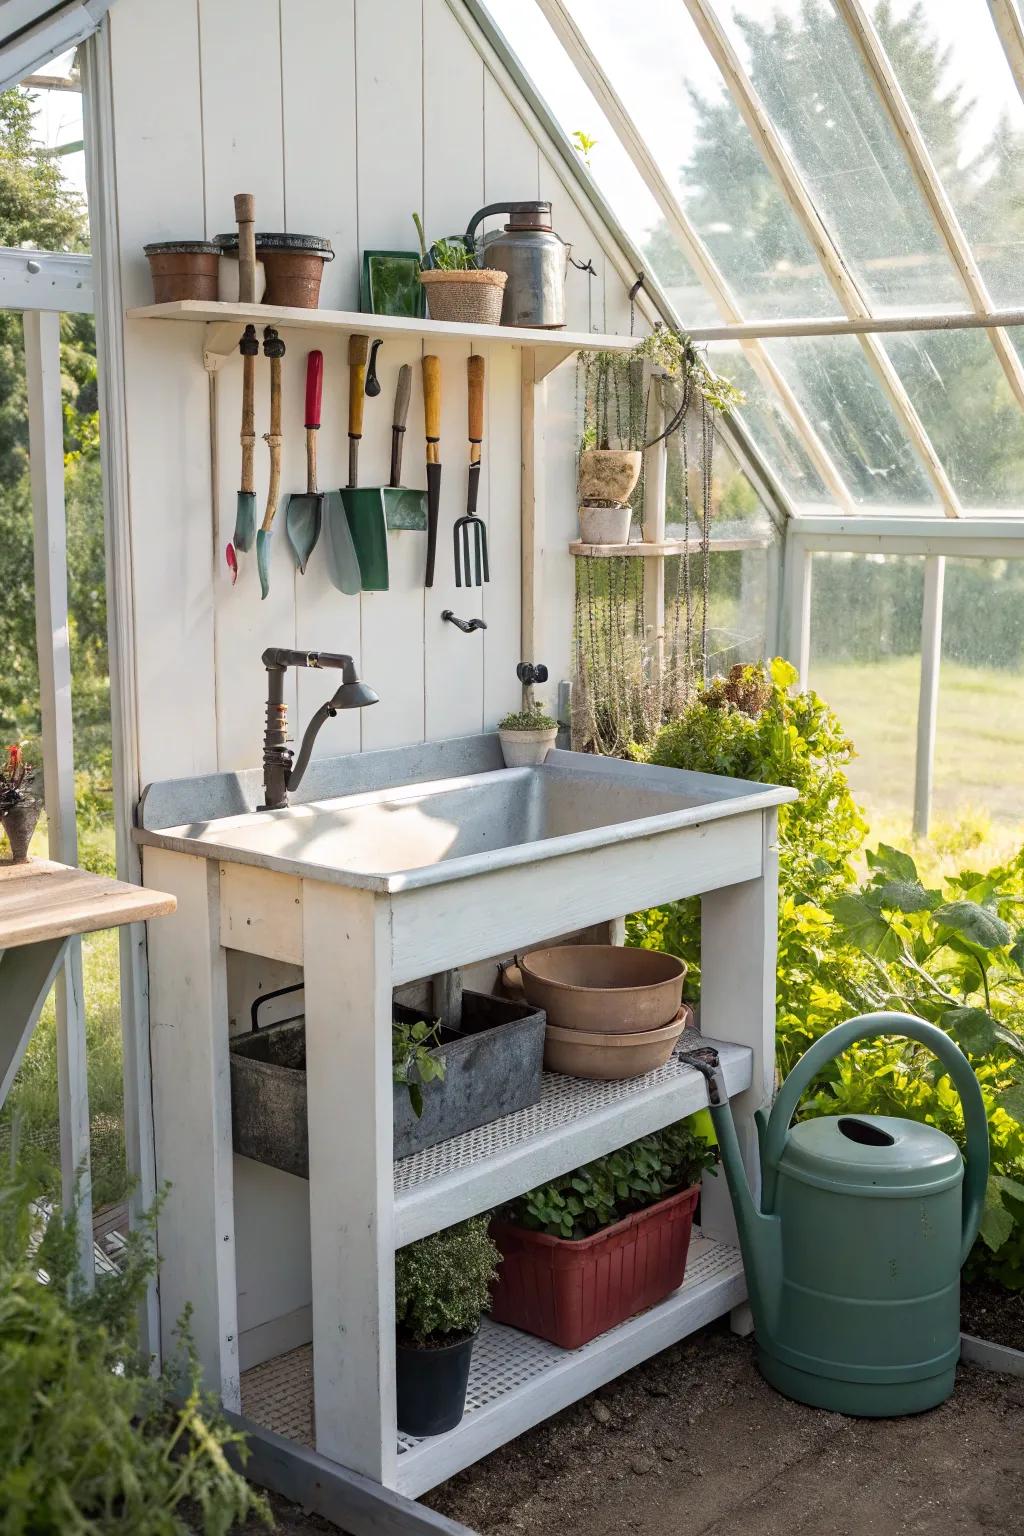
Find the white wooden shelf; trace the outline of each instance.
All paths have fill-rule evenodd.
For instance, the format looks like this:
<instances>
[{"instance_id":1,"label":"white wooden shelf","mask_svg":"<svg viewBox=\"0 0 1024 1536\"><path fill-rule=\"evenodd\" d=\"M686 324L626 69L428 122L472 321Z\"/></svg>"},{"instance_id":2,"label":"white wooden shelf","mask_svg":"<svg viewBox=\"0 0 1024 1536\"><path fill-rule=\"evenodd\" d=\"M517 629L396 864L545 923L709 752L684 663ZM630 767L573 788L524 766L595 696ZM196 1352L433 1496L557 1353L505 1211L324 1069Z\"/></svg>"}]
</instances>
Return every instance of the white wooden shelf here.
<instances>
[{"instance_id":1,"label":"white wooden shelf","mask_svg":"<svg viewBox=\"0 0 1024 1536\"><path fill-rule=\"evenodd\" d=\"M683 1286L663 1302L572 1352L515 1330L484 1321L473 1354L465 1415L454 1431L424 1440L399 1437L397 1489L415 1498L597 1388L731 1310L746 1298L746 1284L739 1250L694 1232ZM242 1413L265 1428L308 1446L313 1442L313 1407L312 1347L307 1344L243 1373L241 1380Z\"/></svg>"},{"instance_id":2,"label":"white wooden shelf","mask_svg":"<svg viewBox=\"0 0 1024 1536\"><path fill-rule=\"evenodd\" d=\"M363 333L376 337L418 338L427 341L451 338L499 342L537 349L535 376L539 380L578 350L631 351L639 344L640 337L502 326L476 325L322 309L185 300L128 309L128 319L199 322L208 326L203 346L204 362L211 371L237 351L242 327L249 323L322 332Z\"/></svg>"},{"instance_id":3,"label":"white wooden shelf","mask_svg":"<svg viewBox=\"0 0 1024 1536\"><path fill-rule=\"evenodd\" d=\"M702 546L698 535L689 539L669 539L661 541L631 541L625 544L589 544L578 540L570 542L569 551L575 557L602 558L634 557L663 558L685 553L688 548L691 554L699 554ZM765 549L770 546L770 539L764 535L710 538L708 548L711 554L739 551Z\"/></svg>"},{"instance_id":4,"label":"white wooden shelf","mask_svg":"<svg viewBox=\"0 0 1024 1536\"><path fill-rule=\"evenodd\" d=\"M544 1072L542 1098L537 1104L400 1160L395 1165L395 1214L396 1246L400 1247L482 1211L489 1210L550 1179L708 1105L705 1078L686 1062L684 1050L661 1068L642 1077L623 1081L595 1082ZM694 1043L717 1048L730 1098L751 1085L753 1055L748 1048L695 1037Z\"/></svg>"}]
</instances>

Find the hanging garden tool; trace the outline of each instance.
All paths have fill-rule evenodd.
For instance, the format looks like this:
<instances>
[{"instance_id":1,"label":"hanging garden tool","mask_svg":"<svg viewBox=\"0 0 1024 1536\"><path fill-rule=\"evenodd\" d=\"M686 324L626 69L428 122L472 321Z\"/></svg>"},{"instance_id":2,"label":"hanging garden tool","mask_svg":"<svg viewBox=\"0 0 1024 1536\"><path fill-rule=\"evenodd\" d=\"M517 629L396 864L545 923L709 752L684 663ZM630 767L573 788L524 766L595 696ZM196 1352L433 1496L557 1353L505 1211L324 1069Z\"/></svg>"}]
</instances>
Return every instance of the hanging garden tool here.
<instances>
[{"instance_id":1,"label":"hanging garden tool","mask_svg":"<svg viewBox=\"0 0 1024 1536\"><path fill-rule=\"evenodd\" d=\"M401 474L404 440L411 393L411 365L403 364L399 370L393 416L390 478L388 486L382 489L386 525L389 530L424 530L427 525L424 491L401 486Z\"/></svg>"},{"instance_id":2,"label":"hanging garden tool","mask_svg":"<svg viewBox=\"0 0 1024 1536\"><path fill-rule=\"evenodd\" d=\"M314 349L307 356L305 411L307 485L305 494L294 493L290 497L286 513L285 530L300 572L304 573L309 558L318 541L321 532L324 496L317 488L317 436L320 426L323 377L323 353Z\"/></svg>"},{"instance_id":3,"label":"hanging garden tool","mask_svg":"<svg viewBox=\"0 0 1024 1536\"><path fill-rule=\"evenodd\" d=\"M248 324L238 345L243 359L242 415L240 438L242 454L241 483L237 499L236 520L233 539L234 554L251 550L256 531L256 507L254 477L254 461L255 439L254 406L255 361L260 349L255 325ZM239 255L238 273L240 303L255 303L256 262L254 229L255 199L251 194L237 194L234 199L235 214L238 225ZM229 556L228 562L235 580L237 574L237 560Z\"/></svg>"},{"instance_id":4,"label":"hanging garden tool","mask_svg":"<svg viewBox=\"0 0 1024 1536\"><path fill-rule=\"evenodd\" d=\"M489 573L486 526L476 513L481 467L481 450L484 414L484 378L485 362L483 356L472 355L467 360L468 396L468 432L470 447L466 515L455 521L453 532L455 581L457 586L479 585L489 581Z\"/></svg>"},{"instance_id":5,"label":"hanging garden tool","mask_svg":"<svg viewBox=\"0 0 1024 1536\"><path fill-rule=\"evenodd\" d=\"M270 406L270 431L264 435L270 453L270 473L267 502L262 523L256 535L257 562L262 599L266 599L269 592L269 563L272 528L280 492L282 440L281 427L281 362L285 354L285 344L273 327L267 326L264 331L264 355L270 359L271 381Z\"/></svg>"},{"instance_id":6,"label":"hanging garden tool","mask_svg":"<svg viewBox=\"0 0 1024 1536\"><path fill-rule=\"evenodd\" d=\"M376 373L378 351L383 346L383 340L378 338L373 340L370 350L368 367L365 382L365 395L370 398L376 398L381 392L381 386Z\"/></svg>"},{"instance_id":7,"label":"hanging garden tool","mask_svg":"<svg viewBox=\"0 0 1024 1536\"><path fill-rule=\"evenodd\" d=\"M349 449L349 485L341 491L341 496L358 561L363 590L378 591L388 590L388 549L383 505L379 488L358 488L358 456L363 424L364 397L369 339L366 335L354 334L349 337L348 356L350 393L348 423Z\"/></svg>"},{"instance_id":8,"label":"hanging garden tool","mask_svg":"<svg viewBox=\"0 0 1024 1536\"><path fill-rule=\"evenodd\" d=\"M427 542L425 587L433 586L441 481L440 440L441 402L440 359L436 355L425 355L422 360L426 449L427 498Z\"/></svg>"}]
</instances>

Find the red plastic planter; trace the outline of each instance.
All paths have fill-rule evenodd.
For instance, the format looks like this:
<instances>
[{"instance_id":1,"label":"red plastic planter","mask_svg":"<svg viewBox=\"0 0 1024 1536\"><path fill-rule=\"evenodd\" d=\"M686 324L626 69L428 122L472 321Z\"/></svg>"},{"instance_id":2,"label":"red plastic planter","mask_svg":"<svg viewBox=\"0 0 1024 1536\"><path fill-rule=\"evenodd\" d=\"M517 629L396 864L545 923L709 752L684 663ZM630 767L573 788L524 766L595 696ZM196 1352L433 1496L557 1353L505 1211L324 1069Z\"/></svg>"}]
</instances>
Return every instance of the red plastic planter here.
<instances>
[{"instance_id":1,"label":"red plastic planter","mask_svg":"<svg viewBox=\"0 0 1024 1536\"><path fill-rule=\"evenodd\" d=\"M565 1240L502 1222L492 1223L491 1233L503 1256L493 1292L491 1318L573 1350L636 1314L658 1303L682 1284L699 1186L693 1186L580 1241Z\"/></svg>"}]
</instances>

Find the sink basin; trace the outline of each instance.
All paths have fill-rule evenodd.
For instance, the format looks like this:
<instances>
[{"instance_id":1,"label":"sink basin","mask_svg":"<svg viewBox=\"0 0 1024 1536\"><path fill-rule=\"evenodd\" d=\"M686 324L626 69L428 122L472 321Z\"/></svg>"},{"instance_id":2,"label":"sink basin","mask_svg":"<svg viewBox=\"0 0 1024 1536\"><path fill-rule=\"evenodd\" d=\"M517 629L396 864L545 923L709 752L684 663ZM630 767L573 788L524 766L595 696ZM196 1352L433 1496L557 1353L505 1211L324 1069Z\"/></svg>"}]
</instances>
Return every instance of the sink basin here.
<instances>
[{"instance_id":1,"label":"sink basin","mask_svg":"<svg viewBox=\"0 0 1024 1536\"><path fill-rule=\"evenodd\" d=\"M138 832L139 840L191 853L255 864L284 872L380 890L397 891L658 833L674 827L760 809L792 797L792 792L758 784L555 750L540 767L492 770L314 800L272 812L254 811Z\"/></svg>"}]
</instances>

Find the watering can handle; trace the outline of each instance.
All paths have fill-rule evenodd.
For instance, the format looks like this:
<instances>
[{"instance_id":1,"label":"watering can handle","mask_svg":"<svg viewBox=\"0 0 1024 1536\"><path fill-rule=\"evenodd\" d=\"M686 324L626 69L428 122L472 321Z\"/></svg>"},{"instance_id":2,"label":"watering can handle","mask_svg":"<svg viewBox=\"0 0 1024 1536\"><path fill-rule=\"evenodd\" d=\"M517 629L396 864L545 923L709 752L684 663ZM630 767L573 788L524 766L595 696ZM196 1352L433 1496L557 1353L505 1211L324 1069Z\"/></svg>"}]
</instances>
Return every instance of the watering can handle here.
<instances>
[{"instance_id":1,"label":"watering can handle","mask_svg":"<svg viewBox=\"0 0 1024 1536\"><path fill-rule=\"evenodd\" d=\"M763 1135L764 1209L769 1212L773 1204L776 1172L800 1098L812 1080L826 1064L859 1040L885 1035L898 1035L918 1041L930 1049L946 1067L959 1093L964 1114L967 1142L962 1200L963 1207L961 1264L965 1261L974 1242L983 1213L989 1166L989 1138L986 1112L978 1080L966 1057L948 1035L935 1025L904 1013L883 1011L857 1017L833 1028L812 1045L780 1088Z\"/></svg>"}]
</instances>

